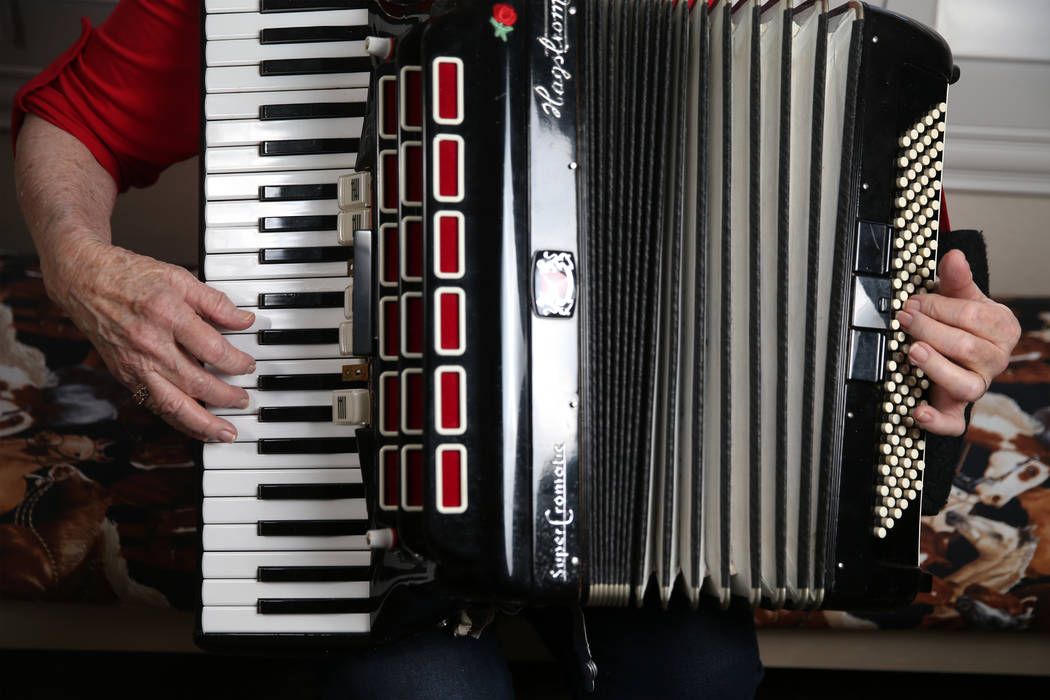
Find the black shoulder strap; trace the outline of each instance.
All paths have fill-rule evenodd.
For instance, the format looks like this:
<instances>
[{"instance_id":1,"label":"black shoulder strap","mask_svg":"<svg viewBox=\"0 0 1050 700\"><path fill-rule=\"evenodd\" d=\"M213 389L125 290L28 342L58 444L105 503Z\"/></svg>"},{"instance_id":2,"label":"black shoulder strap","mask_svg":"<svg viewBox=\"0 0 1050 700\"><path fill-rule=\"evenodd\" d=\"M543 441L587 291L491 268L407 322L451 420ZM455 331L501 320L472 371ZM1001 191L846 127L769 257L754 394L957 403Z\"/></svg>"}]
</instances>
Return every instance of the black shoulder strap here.
<instances>
[{"instance_id":1,"label":"black shoulder strap","mask_svg":"<svg viewBox=\"0 0 1050 700\"><path fill-rule=\"evenodd\" d=\"M927 438L926 465L923 477L924 490L922 511L924 515L936 515L947 501L951 484L964 453L965 441L963 437L948 437L930 434ZM939 237L939 252L942 256L951 250L960 249L967 258L975 281L983 293L988 294L989 282L987 251L983 233L975 230L943 231ZM972 404L966 408L966 420L968 426Z\"/></svg>"}]
</instances>

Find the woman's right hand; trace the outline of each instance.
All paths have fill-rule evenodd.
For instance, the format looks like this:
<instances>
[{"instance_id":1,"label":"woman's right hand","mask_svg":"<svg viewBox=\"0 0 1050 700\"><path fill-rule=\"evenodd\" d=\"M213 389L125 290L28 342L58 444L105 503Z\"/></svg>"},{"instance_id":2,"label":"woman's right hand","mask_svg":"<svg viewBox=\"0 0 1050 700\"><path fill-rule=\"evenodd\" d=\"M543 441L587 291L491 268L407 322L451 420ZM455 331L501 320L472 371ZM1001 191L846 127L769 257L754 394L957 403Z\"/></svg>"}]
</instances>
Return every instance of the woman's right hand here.
<instances>
[{"instance_id":1,"label":"woman's right hand","mask_svg":"<svg viewBox=\"0 0 1050 700\"><path fill-rule=\"evenodd\" d=\"M144 386L150 393L144 404L171 425L190 436L204 440L233 441L237 432L231 423L207 411L197 400L217 406L243 408L250 400L245 390L225 383L199 365L200 360L229 375L254 372L255 359L234 347L207 321L232 330L242 330L253 324L254 314L236 308L224 294L205 285L185 269L130 252L97 239L81 238L75 246L64 246L64 255L42 256L43 273L49 296L62 307L97 349L112 374L133 394Z\"/></svg>"}]
</instances>

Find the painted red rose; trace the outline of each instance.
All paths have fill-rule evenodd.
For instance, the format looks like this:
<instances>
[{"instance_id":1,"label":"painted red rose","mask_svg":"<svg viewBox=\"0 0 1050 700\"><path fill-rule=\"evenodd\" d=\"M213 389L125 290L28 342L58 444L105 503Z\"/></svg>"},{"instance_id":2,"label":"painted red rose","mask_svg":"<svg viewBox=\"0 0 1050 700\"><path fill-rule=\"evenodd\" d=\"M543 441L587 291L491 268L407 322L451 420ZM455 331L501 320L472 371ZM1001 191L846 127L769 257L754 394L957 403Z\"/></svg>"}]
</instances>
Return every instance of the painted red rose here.
<instances>
[{"instance_id":1,"label":"painted red rose","mask_svg":"<svg viewBox=\"0 0 1050 700\"><path fill-rule=\"evenodd\" d=\"M517 19L517 14L513 7L507 4L500 3L493 6L493 17L495 21L505 26L509 27L514 25Z\"/></svg>"}]
</instances>

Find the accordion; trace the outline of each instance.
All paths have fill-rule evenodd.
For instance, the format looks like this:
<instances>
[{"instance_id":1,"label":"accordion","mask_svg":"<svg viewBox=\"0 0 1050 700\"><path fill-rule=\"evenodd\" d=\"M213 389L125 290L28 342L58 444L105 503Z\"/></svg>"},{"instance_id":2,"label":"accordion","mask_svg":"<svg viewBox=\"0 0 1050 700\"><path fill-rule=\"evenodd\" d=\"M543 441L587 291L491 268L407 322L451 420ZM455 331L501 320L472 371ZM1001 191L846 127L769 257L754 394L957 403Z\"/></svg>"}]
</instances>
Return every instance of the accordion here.
<instances>
[{"instance_id":1,"label":"accordion","mask_svg":"<svg viewBox=\"0 0 1050 700\"><path fill-rule=\"evenodd\" d=\"M257 313L257 326L229 337L259 360L255 376L224 378L250 388L254 405L236 417L238 443L204 445L202 644L262 635L374 637L399 600L424 590L458 603L630 605L741 598L764 607L863 609L907 604L925 583L917 560L925 437L909 416L930 384L907 360L908 340L893 317L906 300L934 285L947 86L956 77L949 48L933 30L855 1L830 10L821 2L623 0L436 3L429 14L391 3L304 2L208 0L205 17L204 279ZM242 173L229 163L219 106L237 98L265 134ZM257 36L265 55L252 82L245 97L220 86L220 45ZM283 247L223 248L237 226L241 235L280 240ZM293 58L304 47L346 45L350 57ZM244 194L242 224L220 220L236 184ZM215 28L246 25L245 34L220 35Z\"/></svg>"}]
</instances>

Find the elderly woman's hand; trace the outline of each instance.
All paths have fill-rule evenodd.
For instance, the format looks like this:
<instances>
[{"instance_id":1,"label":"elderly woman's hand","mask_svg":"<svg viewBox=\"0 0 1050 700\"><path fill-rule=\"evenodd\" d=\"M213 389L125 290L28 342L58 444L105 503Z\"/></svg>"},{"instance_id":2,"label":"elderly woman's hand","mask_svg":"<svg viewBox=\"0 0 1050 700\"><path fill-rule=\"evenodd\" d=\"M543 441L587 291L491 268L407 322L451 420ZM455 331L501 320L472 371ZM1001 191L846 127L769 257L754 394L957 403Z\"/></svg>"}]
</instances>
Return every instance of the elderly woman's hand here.
<instances>
[{"instance_id":1,"label":"elderly woman's hand","mask_svg":"<svg viewBox=\"0 0 1050 700\"><path fill-rule=\"evenodd\" d=\"M230 375L254 372L254 358L234 348L209 322L235 330L247 328L253 321L253 314L237 309L226 296L202 283L186 270L103 242L84 241L69 258L52 257L52 269L44 270L49 294L65 310L98 351L109 369L129 391L149 390L144 404L177 429L197 438L231 441L236 437L233 424L206 411L196 399L221 407L245 407L249 399L244 389L230 386L200 366L199 359Z\"/></svg>"},{"instance_id":2,"label":"elderly woman's hand","mask_svg":"<svg viewBox=\"0 0 1050 700\"><path fill-rule=\"evenodd\" d=\"M932 385L929 396L929 405L916 407L912 413L920 427L941 435L961 435L966 427L964 410L967 404L981 397L995 377L1006 368L1013 349L1020 337L1020 325L1008 308L991 300L982 293L974 282L968 263L961 251L951 251L942 258L938 266L939 282L936 293L913 295L897 317L902 327L913 338L909 351L910 362L923 370L930 378Z\"/></svg>"}]
</instances>

